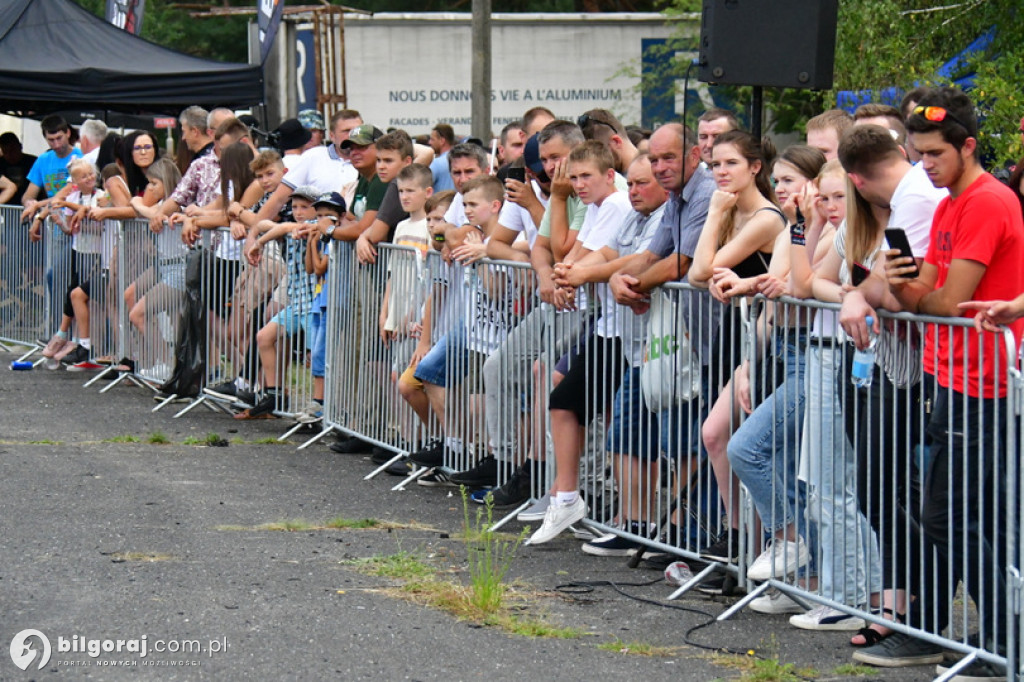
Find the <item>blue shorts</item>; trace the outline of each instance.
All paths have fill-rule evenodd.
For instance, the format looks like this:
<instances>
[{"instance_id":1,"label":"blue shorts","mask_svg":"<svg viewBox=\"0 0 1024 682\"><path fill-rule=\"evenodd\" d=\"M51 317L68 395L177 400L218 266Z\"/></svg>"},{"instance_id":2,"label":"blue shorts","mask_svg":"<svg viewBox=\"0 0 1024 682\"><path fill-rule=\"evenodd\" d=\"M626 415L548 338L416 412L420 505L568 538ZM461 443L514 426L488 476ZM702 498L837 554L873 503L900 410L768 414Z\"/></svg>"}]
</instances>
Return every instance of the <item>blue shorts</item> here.
<instances>
[{"instance_id":1,"label":"blue shorts","mask_svg":"<svg viewBox=\"0 0 1024 682\"><path fill-rule=\"evenodd\" d=\"M304 334L306 349L312 349L313 337L311 330L311 321L312 313L295 313L293 306L289 305L278 313L272 318L271 322L278 324L282 329L285 335L291 336L296 334L301 330Z\"/></svg>"}]
</instances>

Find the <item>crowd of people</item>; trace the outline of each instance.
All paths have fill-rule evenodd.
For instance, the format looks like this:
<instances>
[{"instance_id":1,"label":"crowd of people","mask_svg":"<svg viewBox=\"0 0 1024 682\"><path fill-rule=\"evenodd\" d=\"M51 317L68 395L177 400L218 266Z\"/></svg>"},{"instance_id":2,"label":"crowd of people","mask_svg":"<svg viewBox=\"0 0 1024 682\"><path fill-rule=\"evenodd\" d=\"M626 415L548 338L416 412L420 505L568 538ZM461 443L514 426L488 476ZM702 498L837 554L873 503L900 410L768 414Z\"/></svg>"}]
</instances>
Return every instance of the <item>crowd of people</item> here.
<instances>
[{"instance_id":1,"label":"crowd of people","mask_svg":"<svg viewBox=\"0 0 1024 682\"><path fill-rule=\"evenodd\" d=\"M73 238L64 313L42 353L51 368L136 370L134 357L93 357L88 305L95 273L110 267L116 220L148 219L160 266L138 273L121 295L132 327L143 337L170 293L184 295L186 255L205 230L218 230L206 262L205 303L232 372L202 390L248 419L286 413L301 424L319 424L332 380L325 368L331 325L357 305L386 350L392 386L420 423L400 426L404 457L389 466L392 473L419 471L422 485L465 485L475 501L519 510L519 520L540 523L526 544L546 544L589 515L597 501L580 482L595 422L615 494L607 521L616 531L585 542L583 552L621 557L655 542L727 568L744 558L741 484L757 515L755 550L744 574L751 581L779 580L823 599L811 610L785 590L765 592L749 605L758 612L789 615L795 628L851 631L855 660L877 666L950 665L942 646L885 626L900 623L939 635L955 620L951 590L961 583L979 611L971 646L1005 656L1008 641L1006 568L1014 530L992 502L1017 493L1007 478L1011 429L1003 329L1019 342L1024 326L1024 164L1003 184L984 169L978 148L979 124L970 98L954 88L919 89L908 93L901 107L866 103L853 114L831 109L807 121L805 142L781 150L745 131L733 111L709 108L691 128L670 122L652 131L628 129L608 110L592 109L571 122L539 106L501 131L496 158L477 140L458 141L452 127L441 122L420 142L400 130L383 131L346 109L325 121L314 111L282 122L260 149L251 129L227 110L190 107L179 116L183 143L175 160L162 155L154 133L139 130L120 137L93 120L76 133L57 115L41 121L50 150L31 162L7 135L1 136L0 199L20 198L33 240L43 237L47 217ZM666 460L674 460L676 481L705 481L712 505L676 490L683 505L660 517L656 498ZM381 254L383 243L404 247L435 263L426 280L400 276ZM454 394L471 379L481 387L482 433L470 433L467 416L453 414ZM294 361L313 378L309 405L289 405L285 365ZM1001 665L977 658L954 680L1006 679ZM354 277L387 266L371 293L354 302ZM347 436L329 446L339 453L365 453L372 444ZM686 513L713 518L713 535L692 536ZM670 391L656 390L656 360L670 356ZM739 304L757 299L753 335ZM942 327L942 319L972 318L975 327ZM701 587L721 594L725 579L714 575ZM380 465L396 459L387 451L374 455Z\"/></svg>"}]
</instances>

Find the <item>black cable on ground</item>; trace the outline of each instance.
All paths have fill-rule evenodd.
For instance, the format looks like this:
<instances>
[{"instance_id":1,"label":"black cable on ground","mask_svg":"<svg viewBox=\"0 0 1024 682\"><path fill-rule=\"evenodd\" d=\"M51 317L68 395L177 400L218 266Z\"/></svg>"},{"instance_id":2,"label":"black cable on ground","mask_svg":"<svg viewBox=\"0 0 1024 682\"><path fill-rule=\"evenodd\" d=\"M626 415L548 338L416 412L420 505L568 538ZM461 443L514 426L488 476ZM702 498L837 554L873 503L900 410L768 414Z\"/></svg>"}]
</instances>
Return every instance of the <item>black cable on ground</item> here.
<instances>
[{"instance_id":1,"label":"black cable on ground","mask_svg":"<svg viewBox=\"0 0 1024 682\"><path fill-rule=\"evenodd\" d=\"M700 609L656 600L631 594L623 590L622 587L647 587L663 583L664 579L660 577L646 582L632 583L608 581L604 580L596 581L575 581L555 586L555 591L570 594L587 594L600 587L610 587L621 595L635 601L656 606L704 616L707 620L692 627L685 631L683 638L684 643L690 646L709 651L751 657L763 660L767 660L764 656L760 655L754 647L740 649L728 647L718 647L706 645L693 641L690 637L693 633L710 626L716 622L716 616ZM797 677L804 678L795 673L791 673Z\"/></svg>"}]
</instances>

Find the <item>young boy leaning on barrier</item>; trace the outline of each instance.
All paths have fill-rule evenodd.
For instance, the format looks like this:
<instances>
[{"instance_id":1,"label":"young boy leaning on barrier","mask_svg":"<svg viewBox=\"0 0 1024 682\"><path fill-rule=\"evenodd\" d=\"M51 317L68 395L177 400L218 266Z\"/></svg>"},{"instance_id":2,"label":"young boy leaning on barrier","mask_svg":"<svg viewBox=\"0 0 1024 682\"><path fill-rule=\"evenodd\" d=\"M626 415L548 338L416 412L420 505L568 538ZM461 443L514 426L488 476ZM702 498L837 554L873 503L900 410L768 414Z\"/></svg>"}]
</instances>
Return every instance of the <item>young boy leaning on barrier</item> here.
<instances>
[{"instance_id":1,"label":"young boy leaning on barrier","mask_svg":"<svg viewBox=\"0 0 1024 682\"><path fill-rule=\"evenodd\" d=\"M309 232L316 229L316 211L314 204L320 194L313 186L301 186L292 193L292 210L295 222L275 224L269 221L271 226L259 236L248 255L250 264L254 266L259 264L263 247L268 241L287 236L285 254L288 279L288 306L275 315L271 321L261 328L257 335L257 342L264 375L261 392L256 398L252 407L235 416L240 419L269 417L278 406L279 397L278 382L284 371L278 372L278 339L303 332L308 349L312 339L310 333L310 317L313 295L312 279L306 271L305 254ZM284 359L288 354L280 354ZM281 409L285 407L282 400Z\"/></svg>"},{"instance_id":2,"label":"young boy leaning on barrier","mask_svg":"<svg viewBox=\"0 0 1024 682\"><path fill-rule=\"evenodd\" d=\"M449 343L456 342L451 337L454 326L449 314L447 294L451 271L450 255L445 238L446 223L444 217L456 193L449 190L434 194L424 203L424 212L429 234L431 247L442 255L443 262L438 266L428 265L431 281L420 323L414 326L411 335L418 340L407 367L398 380L398 392L413 409L429 433L441 433L444 426L444 389L446 384ZM442 438L434 438L425 444L424 449L443 457L445 444ZM421 477L418 482L428 485L436 485L443 482L434 477ZM457 449L462 446L452 440Z\"/></svg>"},{"instance_id":3,"label":"young boy leaning on barrier","mask_svg":"<svg viewBox=\"0 0 1024 682\"><path fill-rule=\"evenodd\" d=\"M329 242L328 231L340 222L346 211L346 204L340 193L332 192L320 196L313 205L316 211L316 229L311 231L307 238L306 257L306 272L316 280L311 315L311 327L312 343L311 368L313 379L313 391L312 402L296 415L296 422L310 425L323 419L324 387L326 351L328 289L326 277L329 262L327 250Z\"/></svg>"}]
</instances>

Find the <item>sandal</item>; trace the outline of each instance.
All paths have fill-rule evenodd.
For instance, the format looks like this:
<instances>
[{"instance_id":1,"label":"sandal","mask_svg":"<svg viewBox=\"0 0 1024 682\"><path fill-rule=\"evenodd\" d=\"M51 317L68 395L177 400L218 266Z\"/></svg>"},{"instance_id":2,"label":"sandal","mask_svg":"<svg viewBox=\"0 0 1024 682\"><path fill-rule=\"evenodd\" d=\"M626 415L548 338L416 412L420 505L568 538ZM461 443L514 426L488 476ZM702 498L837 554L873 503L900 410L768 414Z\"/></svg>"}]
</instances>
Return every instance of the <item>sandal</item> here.
<instances>
[{"instance_id":1,"label":"sandal","mask_svg":"<svg viewBox=\"0 0 1024 682\"><path fill-rule=\"evenodd\" d=\"M855 637L859 636L863 638L864 642L855 642L851 638L850 645L859 648L865 648L873 646L881 642L896 632L892 630L884 634L868 625L858 630L854 636ZM903 623L905 615L896 613L893 609L887 608L874 608L871 613L878 615L888 615L892 621Z\"/></svg>"}]
</instances>

